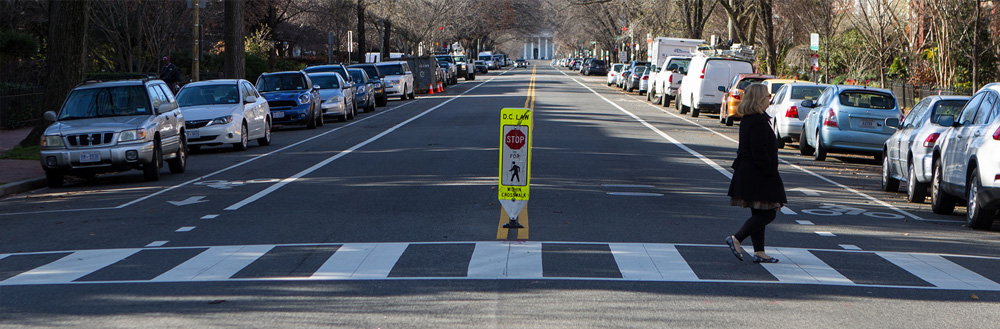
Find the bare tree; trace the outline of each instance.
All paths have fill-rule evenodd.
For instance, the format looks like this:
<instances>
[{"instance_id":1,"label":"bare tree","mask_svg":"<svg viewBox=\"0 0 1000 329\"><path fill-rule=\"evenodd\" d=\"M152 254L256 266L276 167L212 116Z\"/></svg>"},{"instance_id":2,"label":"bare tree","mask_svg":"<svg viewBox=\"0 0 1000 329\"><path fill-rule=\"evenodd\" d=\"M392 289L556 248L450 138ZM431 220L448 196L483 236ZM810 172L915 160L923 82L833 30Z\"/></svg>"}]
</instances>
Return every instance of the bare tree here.
<instances>
[{"instance_id":1,"label":"bare tree","mask_svg":"<svg viewBox=\"0 0 1000 329\"><path fill-rule=\"evenodd\" d=\"M848 15L851 22L863 38L864 53L869 59L869 66L878 71L880 86L886 86L886 75L888 66L898 53L904 39L902 34L903 26L900 17L902 10L902 2L898 0L860 0L850 9L854 12Z\"/></svg>"}]
</instances>

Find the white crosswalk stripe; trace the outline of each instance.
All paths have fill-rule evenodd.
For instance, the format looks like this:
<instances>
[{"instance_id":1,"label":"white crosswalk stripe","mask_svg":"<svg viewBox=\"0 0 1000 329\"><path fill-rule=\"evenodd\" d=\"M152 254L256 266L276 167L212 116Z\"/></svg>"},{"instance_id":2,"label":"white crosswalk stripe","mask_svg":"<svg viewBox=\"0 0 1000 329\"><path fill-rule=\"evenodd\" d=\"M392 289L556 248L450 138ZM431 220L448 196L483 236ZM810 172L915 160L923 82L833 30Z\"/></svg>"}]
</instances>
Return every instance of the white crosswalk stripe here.
<instances>
[{"instance_id":1,"label":"white crosswalk stripe","mask_svg":"<svg viewBox=\"0 0 1000 329\"><path fill-rule=\"evenodd\" d=\"M52 252L0 254L0 266L13 263L22 273L10 273L11 269L0 267L10 277L0 282L0 286L50 284L72 284L130 282L166 282L304 280L371 280L406 279L406 273L428 273L406 271L407 263L403 262L403 270L397 269L399 261L407 252L412 243L347 243L314 245L328 248L336 245L337 250L310 275L290 277L260 277L234 276L273 250L290 245L255 245L199 247L203 251L187 259L178 259L179 264L152 278L114 281L79 280L95 271L125 271L134 264L117 268L113 265L142 251L157 252L182 251L194 248L145 248L68 251L60 258ZM707 245L641 243L588 243L513 241L489 241L485 242L448 242L466 250L473 248L467 264L426 264L432 274L434 266L446 267L453 274L456 265L467 271L465 276L419 277L425 279L552 279L545 276L543 262L543 252L545 244L569 244L602 245L607 249L596 247L582 254L604 253L602 257L612 256L613 264L605 264L598 261L587 266L605 268L614 265L622 277L594 277L581 272L580 279L597 280L681 282L720 281L700 279L697 273L726 270L692 266L680 251L703 250L720 250L725 246ZM985 276L996 277L993 273L979 273L948 260L955 257L971 257L989 264L1000 263L1000 258L916 253L805 249L776 247L767 249L771 255L780 259L779 263L758 265L746 263L739 266L761 266L781 284L807 284L929 289L925 286L857 284L818 257L814 252L828 253L833 252L877 255L899 268L932 285L931 289L1000 291L1000 284ZM560 274L558 279L576 279L576 276ZM748 280L754 284L773 284L768 281ZM411 253L417 253L428 248L417 248ZM418 243L422 246L445 243ZM435 255L419 255L430 260ZM737 280L721 280L725 282L741 282ZM558 258L560 253L549 255ZM42 265L33 262L49 262Z\"/></svg>"}]
</instances>

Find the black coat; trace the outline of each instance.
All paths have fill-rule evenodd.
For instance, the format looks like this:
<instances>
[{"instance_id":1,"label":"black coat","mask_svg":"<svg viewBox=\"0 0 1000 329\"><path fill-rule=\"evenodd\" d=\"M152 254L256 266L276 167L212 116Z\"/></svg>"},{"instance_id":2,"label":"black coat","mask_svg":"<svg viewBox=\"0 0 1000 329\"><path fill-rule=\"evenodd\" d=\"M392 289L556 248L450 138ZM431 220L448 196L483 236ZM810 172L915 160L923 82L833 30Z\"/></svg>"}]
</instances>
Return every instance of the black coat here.
<instances>
[{"instance_id":1,"label":"black coat","mask_svg":"<svg viewBox=\"0 0 1000 329\"><path fill-rule=\"evenodd\" d=\"M770 123L771 118L765 114L753 114L742 117L739 132L739 143L737 156L732 165L734 172L728 192L729 196L748 201L762 201L787 203L786 195L778 169L778 152L776 142L776 137Z\"/></svg>"}]
</instances>

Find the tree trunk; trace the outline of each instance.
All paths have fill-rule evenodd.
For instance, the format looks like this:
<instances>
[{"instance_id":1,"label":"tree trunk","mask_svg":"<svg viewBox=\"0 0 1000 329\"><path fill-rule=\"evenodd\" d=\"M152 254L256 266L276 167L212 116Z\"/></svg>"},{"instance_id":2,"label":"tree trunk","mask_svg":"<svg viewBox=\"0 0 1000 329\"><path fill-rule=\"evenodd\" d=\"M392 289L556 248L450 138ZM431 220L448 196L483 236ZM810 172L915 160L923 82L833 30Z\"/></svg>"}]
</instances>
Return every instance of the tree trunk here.
<instances>
[{"instance_id":1,"label":"tree trunk","mask_svg":"<svg viewBox=\"0 0 1000 329\"><path fill-rule=\"evenodd\" d=\"M226 0L224 6L224 22L224 31L225 53L223 74L225 78L234 79L245 79L245 42L244 37L245 33L244 28L244 0Z\"/></svg>"},{"instance_id":2,"label":"tree trunk","mask_svg":"<svg viewBox=\"0 0 1000 329\"><path fill-rule=\"evenodd\" d=\"M365 13L366 7L365 0L357 0L357 32L356 36L358 44L357 52L359 60L357 61L360 63L364 62L365 56L366 51L367 52L366 38L365 27Z\"/></svg>"},{"instance_id":3,"label":"tree trunk","mask_svg":"<svg viewBox=\"0 0 1000 329\"><path fill-rule=\"evenodd\" d=\"M766 58L766 62L768 74L774 75L778 74L777 62L778 54L776 43L774 37L774 32L772 8L772 0L761 0L758 6L759 11L759 15L763 25L764 31Z\"/></svg>"},{"instance_id":4,"label":"tree trunk","mask_svg":"<svg viewBox=\"0 0 1000 329\"><path fill-rule=\"evenodd\" d=\"M35 112L51 111L58 111L67 96L83 78L86 66L86 46L89 0L62 1L54 0L49 2L49 28L46 47L47 51L45 66L45 92L43 106ZM31 146L38 145L41 137L49 122L38 120L32 131L25 139L20 142L20 146ZM41 112L34 115L41 116Z\"/></svg>"},{"instance_id":5,"label":"tree trunk","mask_svg":"<svg viewBox=\"0 0 1000 329\"><path fill-rule=\"evenodd\" d=\"M390 40L392 24L390 20L384 18L383 22L384 26L383 30L383 34L381 54L383 61L387 60L390 56Z\"/></svg>"}]
</instances>

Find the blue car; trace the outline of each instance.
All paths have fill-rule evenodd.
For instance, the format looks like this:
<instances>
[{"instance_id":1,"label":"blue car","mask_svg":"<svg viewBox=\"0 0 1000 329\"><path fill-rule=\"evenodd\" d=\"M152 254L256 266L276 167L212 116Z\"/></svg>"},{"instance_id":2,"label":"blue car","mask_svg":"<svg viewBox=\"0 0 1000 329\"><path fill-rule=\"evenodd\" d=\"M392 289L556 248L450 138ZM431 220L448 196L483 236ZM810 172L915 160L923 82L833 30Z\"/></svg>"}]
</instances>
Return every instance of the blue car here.
<instances>
[{"instance_id":1,"label":"blue car","mask_svg":"<svg viewBox=\"0 0 1000 329\"><path fill-rule=\"evenodd\" d=\"M286 71L286 72L264 73L258 79L256 85L257 89L268 102L271 113L273 125L304 125L310 129L314 129L318 126L323 126L323 121L321 107L321 100L318 89L304 71Z\"/></svg>"},{"instance_id":2,"label":"blue car","mask_svg":"<svg viewBox=\"0 0 1000 329\"><path fill-rule=\"evenodd\" d=\"M349 68L348 70L355 83L356 96L355 98L358 108L364 108L366 112L373 112L376 110L374 84L374 80L369 78L365 70L358 68Z\"/></svg>"},{"instance_id":3,"label":"blue car","mask_svg":"<svg viewBox=\"0 0 1000 329\"><path fill-rule=\"evenodd\" d=\"M896 130L902 114L894 95L891 90L861 86L835 85L825 89L818 99L802 101L801 107L811 109L806 118L800 139L800 153L804 155L814 155L816 161L824 161L828 152L838 152L873 155L878 162L883 160L884 144Z\"/></svg>"}]
</instances>

